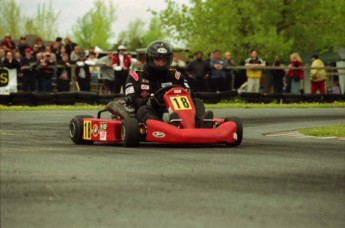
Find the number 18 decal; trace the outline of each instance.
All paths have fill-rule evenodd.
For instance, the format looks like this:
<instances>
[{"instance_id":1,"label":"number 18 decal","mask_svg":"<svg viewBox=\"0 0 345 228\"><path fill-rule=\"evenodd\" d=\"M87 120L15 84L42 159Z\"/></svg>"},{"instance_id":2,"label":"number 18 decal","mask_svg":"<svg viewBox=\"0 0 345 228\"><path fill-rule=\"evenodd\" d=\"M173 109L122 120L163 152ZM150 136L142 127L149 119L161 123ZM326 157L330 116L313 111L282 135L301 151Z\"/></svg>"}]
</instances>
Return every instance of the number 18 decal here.
<instances>
[{"instance_id":1,"label":"number 18 decal","mask_svg":"<svg viewBox=\"0 0 345 228\"><path fill-rule=\"evenodd\" d=\"M174 97L170 97L170 99L173 105L175 110L188 110L192 109L192 107L190 103L189 102L188 98L185 96L178 96Z\"/></svg>"}]
</instances>

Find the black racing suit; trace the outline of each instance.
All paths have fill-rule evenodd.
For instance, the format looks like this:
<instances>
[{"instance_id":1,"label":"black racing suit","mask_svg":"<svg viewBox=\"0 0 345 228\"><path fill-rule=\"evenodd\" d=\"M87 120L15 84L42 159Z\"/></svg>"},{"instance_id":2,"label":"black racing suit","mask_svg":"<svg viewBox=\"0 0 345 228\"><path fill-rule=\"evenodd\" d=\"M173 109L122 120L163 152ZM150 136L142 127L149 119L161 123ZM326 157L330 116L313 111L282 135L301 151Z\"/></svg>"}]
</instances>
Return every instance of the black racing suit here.
<instances>
[{"instance_id":1,"label":"black racing suit","mask_svg":"<svg viewBox=\"0 0 345 228\"><path fill-rule=\"evenodd\" d=\"M143 70L131 72L127 80L125 93L127 98L134 108L135 108L138 121L142 123L145 123L147 119L152 119L161 120L164 111L159 108L151 102L151 104L148 104L148 100L150 99L150 94L154 93L161 88L168 86L175 85L179 85L184 88L189 89L188 81L179 72L174 69L169 69L164 71L160 71L150 68L144 63Z\"/></svg>"}]
</instances>

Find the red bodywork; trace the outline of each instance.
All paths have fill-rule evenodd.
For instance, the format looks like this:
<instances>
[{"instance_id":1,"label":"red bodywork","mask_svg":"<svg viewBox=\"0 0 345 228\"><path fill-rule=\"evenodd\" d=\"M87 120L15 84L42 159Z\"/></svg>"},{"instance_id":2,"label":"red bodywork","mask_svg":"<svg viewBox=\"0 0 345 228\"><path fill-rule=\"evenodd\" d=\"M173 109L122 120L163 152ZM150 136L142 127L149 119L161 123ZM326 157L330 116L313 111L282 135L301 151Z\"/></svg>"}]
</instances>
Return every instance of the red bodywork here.
<instances>
[{"instance_id":1,"label":"red bodywork","mask_svg":"<svg viewBox=\"0 0 345 228\"><path fill-rule=\"evenodd\" d=\"M144 141L149 142L153 142L177 144L210 144L223 143L230 144L236 142L237 136L236 132L237 127L235 122L224 122L224 119L218 118L214 118L214 128L195 128L195 108L192 100L188 92L184 89L180 87L174 87L165 93L163 97L167 108L169 112L177 112L181 120L180 127L178 128L162 121L154 120L148 120L146 123L146 129ZM122 120L101 119L95 118L83 118L83 140L90 140L96 142L121 142L121 134Z\"/></svg>"}]
</instances>

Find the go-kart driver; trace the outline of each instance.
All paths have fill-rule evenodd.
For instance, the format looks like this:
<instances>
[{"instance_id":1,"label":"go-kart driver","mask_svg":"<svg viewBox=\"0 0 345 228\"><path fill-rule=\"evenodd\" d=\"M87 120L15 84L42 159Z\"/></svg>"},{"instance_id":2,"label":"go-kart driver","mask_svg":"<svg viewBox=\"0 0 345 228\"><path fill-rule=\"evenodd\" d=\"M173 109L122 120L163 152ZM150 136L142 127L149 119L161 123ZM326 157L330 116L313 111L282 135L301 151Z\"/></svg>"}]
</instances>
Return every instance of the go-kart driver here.
<instances>
[{"instance_id":1,"label":"go-kart driver","mask_svg":"<svg viewBox=\"0 0 345 228\"><path fill-rule=\"evenodd\" d=\"M153 94L161 88L173 85L179 85L185 89L190 90L187 80L182 76L180 72L170 68L173 57L173 53L171 48L165 41L154 41L148 45L145 55L145 62L141 71L131 72L127 80L125 92L127 101L135 108L138 121L144 123L149 119L162 120L163 112L154 102L149 102L151 94ZM213 119L213 113L209 111L205 113L198 113L199 112L206 112L204 110L196 110L197 116L203 116L204 119ZM174 112L170 114L169 122L173 125L177 126L179 125L177 113ZM198 128L199 127L211 127L208 123L196 118Z\"/></svg>"}]
</instances>

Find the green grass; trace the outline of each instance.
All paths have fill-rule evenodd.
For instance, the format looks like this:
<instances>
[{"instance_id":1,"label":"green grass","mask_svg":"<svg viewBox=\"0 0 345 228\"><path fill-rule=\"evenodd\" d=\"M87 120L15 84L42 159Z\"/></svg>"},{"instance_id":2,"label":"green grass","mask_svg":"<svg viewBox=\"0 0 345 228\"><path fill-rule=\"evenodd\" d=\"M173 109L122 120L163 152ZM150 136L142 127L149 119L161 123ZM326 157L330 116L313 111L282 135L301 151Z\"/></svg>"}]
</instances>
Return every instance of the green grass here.
<instances>
[{"instance_id":1,"label":"green grass","mask_svg":"<svg viewBox=\"0 0 345 228\"><path fill-rule=\"evenodd\" d=\"M337 137L345 137L345 124L338 124L340 125L328 126L321 127L315 128L311 128L300 130L299 133L301 133L305 135L317 136L324 137L336 136Z\"/></svg>"},{"instance_id":2,"label":"green grass","mask_svg":"<svg viewBox=\"0 0 345 228\"><path fill-rule=\"evenodd\" d=\"M221 102L223 103L211 104L205 104L207 109L214 109L237 108L345 108L345 102L323 103L308 103L278 104L274 103L266 104L255 104L239 102ZM0 105L0 111L31 111L54 110L99 110L103 109L106 105L96 105L78 104L73 105L53 105L31 106L8 106Z\"/></svg>"}]
</instances>

